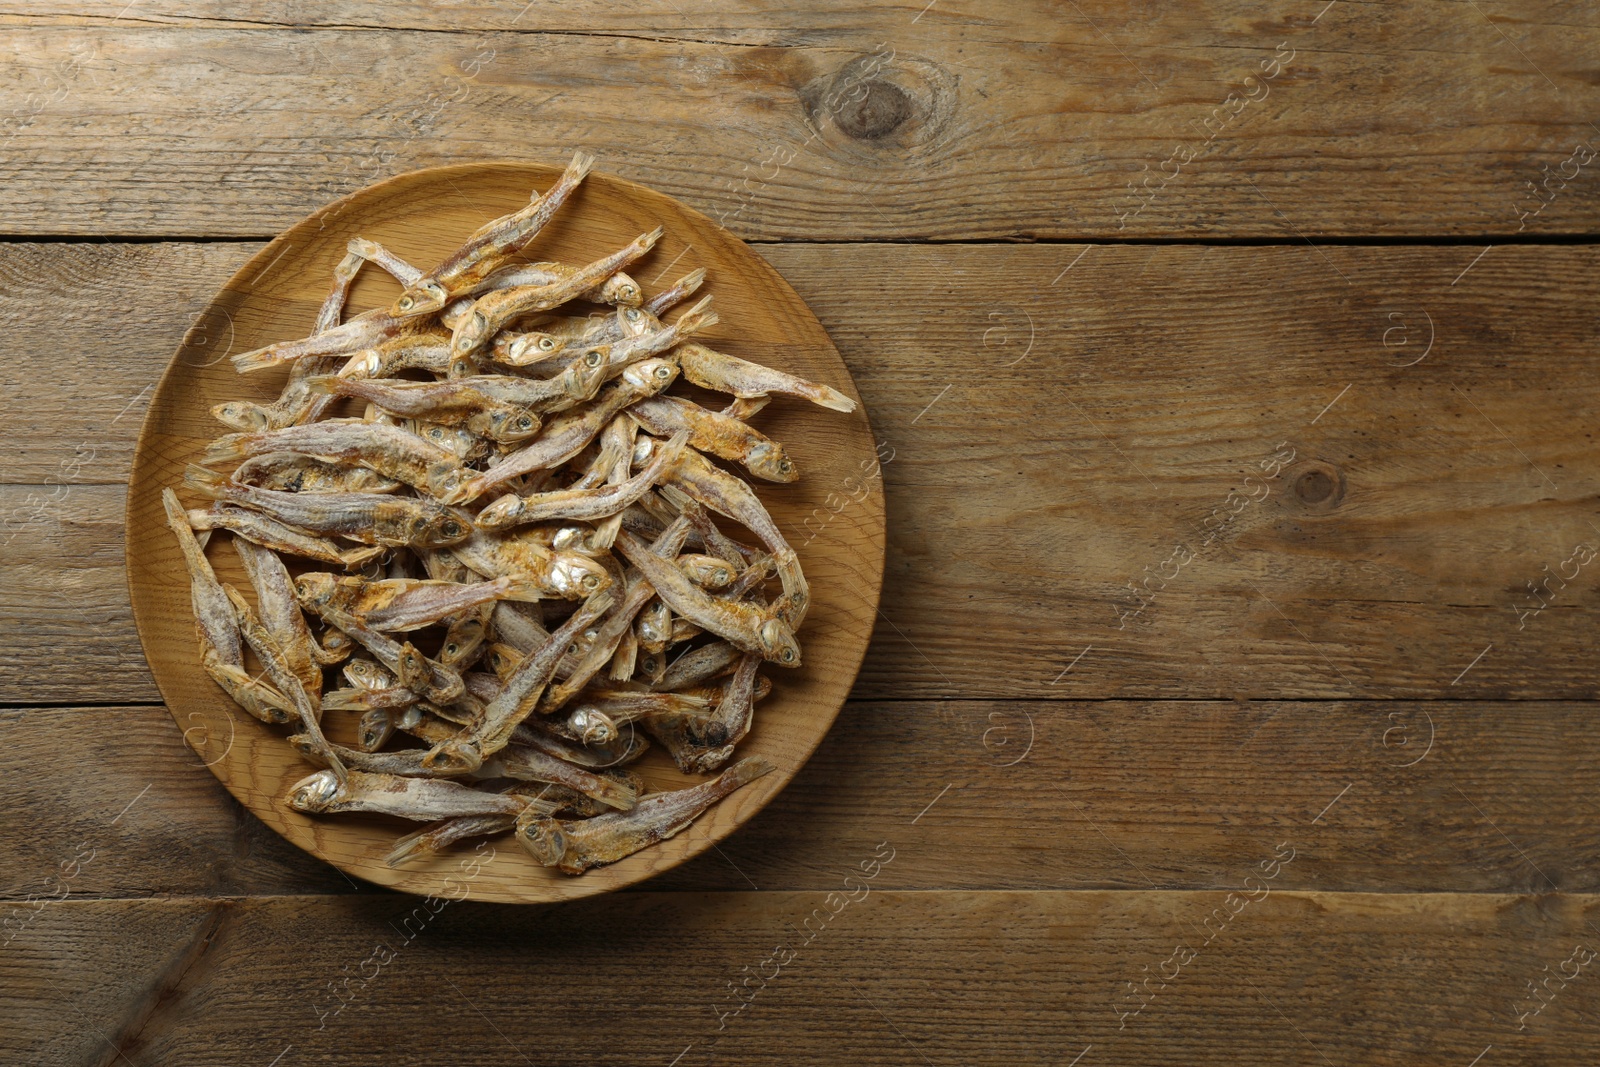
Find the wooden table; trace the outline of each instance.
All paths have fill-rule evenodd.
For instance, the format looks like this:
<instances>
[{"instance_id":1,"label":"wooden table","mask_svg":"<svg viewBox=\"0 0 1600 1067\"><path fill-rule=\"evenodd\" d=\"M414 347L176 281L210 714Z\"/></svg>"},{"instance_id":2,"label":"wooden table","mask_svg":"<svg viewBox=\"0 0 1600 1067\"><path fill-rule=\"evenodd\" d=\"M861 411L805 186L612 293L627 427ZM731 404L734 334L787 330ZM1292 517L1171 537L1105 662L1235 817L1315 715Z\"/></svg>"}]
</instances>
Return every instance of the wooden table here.
<instances>
[{"instance_id":1,"label":"wooden table","mask_svg":"<svg viewBox=\"0 0 1600 1067\"><path fill-rule=\"evenodd\" d=\"M1596 464L1600 11L1575 3L983 4L568 3L39 0L0 15L5 449L0 458L5 944L0 953L0 1061L22 1064L936 1064L1481 1064L1596 1062L1600 753L1593 626L1600 599L1600 464ZM818 754L779 800L718 850L635 891L548 909L420 901L351 883L245 816L201 765L208 746L161 707L128 616L120 519L130 450L154 381L213 290L272 234L339 194L414 167L495 157L560 162L575 147L718 218L754 244L812 305L850 364L884 449L890 544L881 624L850 704Z\"/></svg>"}]
</instances>

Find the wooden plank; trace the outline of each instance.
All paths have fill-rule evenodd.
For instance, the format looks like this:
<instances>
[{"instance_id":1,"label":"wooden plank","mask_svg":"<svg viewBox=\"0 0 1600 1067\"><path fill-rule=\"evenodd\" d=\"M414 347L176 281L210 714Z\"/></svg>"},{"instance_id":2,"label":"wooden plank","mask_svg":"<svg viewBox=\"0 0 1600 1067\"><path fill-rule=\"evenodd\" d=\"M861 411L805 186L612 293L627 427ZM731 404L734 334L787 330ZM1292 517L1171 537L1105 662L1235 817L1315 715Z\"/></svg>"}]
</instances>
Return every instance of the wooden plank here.
<instances>
[{"instance_id":1,"label":"wooden plank","mask_svg":"<svg viewBox=\"0 0 1600 1067\"><path fill-rule=\"evenodd\" d=\"M816 755L771 806L711 852L649 881L649 891L829 890L849 865L887 838L906 848L881 883L894 889L1207 889L1223 884L1284 836L1301 843L1295 887L1329 891L1538 893L1554 883L1565 892L1600 892L1600 745L1590 704L1092 702L849 703ZM161 707L20 709L0 716L0 774L24 784L9 800L12 822L31 828L0 849L0 898L17 899L51 887L46 880L80 845L99 854L67 887L75 897L346 892L353 887L334 870L308 858L238 808L200 763L221 758L230 740L188 724L188 739ZM48 778L28 773L43 764L55 768Z\"/></svg>"},{"instance_id":2,"label":"wooden plank","mask_svg":"<svg viewBox=\"0 0 1600 1067\"><path fill-rule=\"evenodd\" d=\"M229 736L210 737L195 723L178 724L161 705L93 709L39 708L0 710L1 761L15 785L9 794L8 823L29 832L7 835L0 850L0 897L17 901L34 894L89 896L203 895L351 892L357 885L294 847L243 811L203 765L227 749Z\"/></svg>"},{"instance_id":3,"label":"wooden plank","mask_svg":"<svg viewBox=\"0 0 1600 1067\"><path fill-rule=\"evenodd\" d=\"M59 244L0 244L0 320L5 322L6 389L0 395L0 422L7 427L10 445L0 457L0 483L34 483L45 487L45 496L59 496L73 485L126 481L135 441L158 376L185 341L198 353L209 330L226 336L227 320L194 322L231 273L262 247L259 243ZM7 538L24 518L7 511Z\"/></svg>"},{"instance_id":4,"label":"wooden plank","mask_svg":"<svg viewBox=\"0 0 1600 1067\"><path fill-rule=\"evenodd\" d=\"M958 6L864 8L795 12L678 15L666 9L643 30L631 11L590 22L599 4L578 5L572 16L532 15L559 32L236 29L103 22L86 28L28 23L0 30L0 104L11 234L270 235L347 191L419 166L506 158L557 163L581 143L609 169L679 197L748 236L769 239L1013 238L1472 234L1593 233L1597 219L1591 124L1600 88L1579 59L1600 45L1597 20L1549 1L1507 16L1435 0L1263 17L1258 7L1222 0L1157 19L1109 2L1070 10L1038 0L974 15ZM277 23L303 14L260 2L226 17ZM160 5L122 15L159 22L180 12ZM517 5L504 5L491 24L518 23ZM346 4L324 17L371 20Z\"/></svg>"},{"instance_id":5,"label":"wooden plank","mask_svg":"<svg viewBox=\"0 0 1600 1067\"><path fill-rule=\"evenodd\" d=\"M159 699L134 629L127 588L122 542L125 491L121 487L55 485L51 486L0 486L0 513L8 517L3 549L0 553L0 616L8 620L10 637L7 655L0 662L0 703L118 702Z\"/></svg>"},{"instance_id":6,"label":"wooden plank","mask_svg":"<svg viewBox=\"0 0 1600 1067\"><path fill-rule=\"evenodd\" d=\"M886 455L890 543L883 617L856 694L868 697L1169 697L1176 696L1593 698L1594 569L1575 548L1600 542L1600 476L1587 428L1600 381L1595 320L1597 251L1592 247L1302 247L765 247L765 254L816 311L850 366ZM14 637L22 662L45 666L79 654L67 633L87 634L103 652L53 671L49 700L99 702L154 699L141 673L102 675L94 664L139 661L115 559L120 492L74 486L41 523L32 510L62 486L0 490L14 553L0 559L11 609L54 628L47 642L26 625ZM4 477L45 483L82 440L84 424L106 427L84 477L122 478L136 420L114 416L157 376L188 327L183 307L172 307L140 347L115 360L56 359L115 329L115 316L89 312L58 347L7 348L24 381L57 377L77 407L34 392L31 411L5 408L30 428L28 445ZM127 303L156 264L169 265L181 292L218 285L244 251L180 254L142 245L125 253L126 275L101 284L111 304ZM88 633L55 595L57 559L106 612ZM34 701L24 677L0 665L0 700ZM862 302L861 279L886 278L902 299ZM1295 456L1274 478L1262 472L1282 444ZM71 297L29 296L61 315ZM91 549L106 562L85 572L74 558Z\"/></svg>"},{"instance_id":7,"label":"wooden plank","mask_svg":"<svg viewBox=\"0 0 1600 1067\"><path fill-rule=\"evenodd\" d=\"M47 909L0 960L0 992L10 1024L0 1038L8 1062L212 1064L391 1064L397 1048L448 1043L452 1058L492 1067L541 1063L630 1064L1043 1063L1236 1064L1467 1064L1492 1046L1495 1061L1542 1064L1594 1062L1600 1037L1587 1020L1600 1005L1595 982L1578 980L1593 963L1595 896L1328 894L1296 891L1297 858L1245 895L1211 892L897 892L857 879L843 893L617 894L541 910L385 897L67 902ZM1550 980L1538 1015L1526 985Z\"/></svg>"}]
</instances>

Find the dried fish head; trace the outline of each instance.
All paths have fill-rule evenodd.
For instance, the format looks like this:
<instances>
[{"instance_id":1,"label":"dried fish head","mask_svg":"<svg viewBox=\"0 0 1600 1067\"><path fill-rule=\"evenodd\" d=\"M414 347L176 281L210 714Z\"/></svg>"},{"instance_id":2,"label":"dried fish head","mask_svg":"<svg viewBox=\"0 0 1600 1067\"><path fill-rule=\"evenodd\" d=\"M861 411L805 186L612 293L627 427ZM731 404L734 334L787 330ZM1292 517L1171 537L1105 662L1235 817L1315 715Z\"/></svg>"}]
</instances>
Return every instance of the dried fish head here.
<instances>
[{"instance_id":1,"label":"dried fish head","mask_svg":"<svg viewBox=\"0 0 1600 1067\"><path fill-rule=\"evenodd\" d=\"M587 531L581 527L573 526L562 526L555 530L549 540L550 547L558 551L566 551L583 553L587 544Z\"/></svg>"},{"instance_id":2,"label":"dried fish head","mask_svg":"<svg viewBox=\"0 0 1600 1067\"><path fill-rule=\"evenodd\" d=\"M787 667L799 667L801 659L799 646L790 627L780 619L774 618L763 623L758 632L759 641L763 657L770 662L775 662Z\"/></svg>"},{"instance_id":3,"label":"dried fish head","mask_svg":"<svg viewBox=\"0 0 1600 1067\"><path fill-rule=\"evenodd\" d=\"M250 432L268 429L268 417L265 411L260 405L246 401L232 401L214 406L211 410L212 415L225 425L241 432Z\"/></svg>"},{"instance_id":4,"label":"dried fish head","mask_svg":"<svg viewBox=\"0 0 1600 1067\"><path fill-rule=\"evenodd\" d=\"M457 353L468 354L476 350L487 338L490 328L490 321L482 311L472 310L456 325L454 333L453 348Z\"/></svg>"},{"instance_id":5,"label":"dried fish head","mask_svg":"<svg viewBox=\"0 0 1600 1067\"><path fill-rule=\"evenodd\" d=\"M596 394L604 381L608 367L609 346L589 347L561 373L562 389L575 400L589 400Z\"/></svg>"},{"instance_id":6,"label":"dried fish head","mask_svg":"<svg viewBox=\"0 0 1600 1067\"><path fill-rule=\"evenodd\" d=\"M641 308L623 305L617 309L618 320L624 337L642 336L660 325L655 316Z\"/></svg>"},{"instance_id":7,"label":"dried fish head","mask_svg":"<svg viewBox=\"0 0 1600 1067\"><path fill-rule=\"evenodd\" d=\"M642 303L642 290L638 283L625 272L618 272L606 280L598 289L595 295L599 302L634 307Z\"/></svg>"},{"instance_id":8,"label":"dried fish head","mask_svg":"<svg viewBox=\"0 0 1600 1067\"><path fill-rule=\"evenodd\" d=\"M441 464L427 471L426 480L426 490L435 497L442 499L446 497L475 476L477 472L454 464Z\"/></svg>"},{"instance_id":9,"label":"dried fish head","mask_svg":"<svg viewBox=\"0 0 1600 1067\"><path fill-rule=\"evenodd\" d=\"M709 590L716 590L724 588L732 582L736 574L731 564L719 557L708 555L685 554L678 557L677 565L698 584Z\"/></svg>"},{"instance_id":10,"label":"dried fish head","mask_svg":"<svg viewBox=\"0 0 1600 1067\"><path fill-rule=\"evenodd\" d=\"M515 523L522 511L523 505L520 497L513 493L502 496L484 507L475 518L475 522L479 529L493 531L502 529Z\"/></svg>"},{"instance_id":11,"label":"dried fish head","mask_svg":"<svg viewBox=\"0 0 1600 1067\"><path fill-rule=\"evenodd\" d=\"M547 867L556 866L566 853L566 840L557 821L530 808L518 817L515 832L516 838L536 861Z\"/></svg>"},{"instance_id":12,"label":"dried fish head","mask_svg":"<svg viewBox=\"0 0 1600 1067\"><path fill-rule=\"evenodd\" d=\"M527 409L504 407L479 412L471 416L464 424L468 430L502 443L516 443L529 439L538 433L540 426L539 417Z\"/></svg>"},{"instance_id":13,"label":"dried fish head","mask_svg":"<svg viewBox=\"0 0 1600 1067\"><path fill-rule=\"evenodd\" d=\"M338 580L333 574L326 572L304 572L295 579L295 592L301 602L308 605L325 604L329 602L337 590Z\"/></svg>"},{"instance_id":14,"label":"dried fish head","mask_svg":"<svg viewBox=\"0 0 1600 1067\"><path fill-rule=\"evenodd\" d=\"M395 304L395 310L402 317L410 317L436 311L444 307L450 297L443 285L433 281L428 281L405 290Z\"/></svg>"},{"instance_id":15,"label":"dried fish head","mask_svg":"<svg viewBox=\"0 0 1600 1067\"><path fill-rule=\"evenodd\" d=\"M615 722L600 710L589 705L584 705L574 710L568 718L567 725L581 740L584 745L607 745L618 739L618 731Z\"/></svg>"},{"instance_id":16,"label":"dried fish head","mask_svg":"<svg viewBox=\"0 0 1600 1067\"><path fill-rule=\"evenodd\" d=\"M289 805L295 810L305 813L318 813L323 811L334 801L340 790L339 781L332 770L321 770L310 775L303 779L292 788L288 800Z\"/></svg>"},{"instance_id":17,"label":"dried fish head","mask_svg":"<svg viewBox=\"0 0 1600 1067\"><path fill-rule=\"evenodd\" d=\"M366 378L378 376L383 369L382 358L377 349L366 349L351 356L344 366L337 373L337 377L354 378Z\"/></svg>"},{"instance_id":18,"label":"dried fish head","mask_svg":"<svg viewBox=\"0 0 1600 1067\"><path fill-rule=\"evenodd\" d=\"M509 345L506 362L514 366L518 366L550 359L563 348L566 343L564 339L548 333L538 332L529 332L519 337Z\"/></svg>"},{"instance_id":19,"label":"dried fish head","mask_svg":"<svg viewBox=\"0 0 1600 1067\"><path fill-rule=\"evenodd\" d=\"M441 505L434 505L412 520L408 532L410 543L428 548L438 548L461 542L473 533L472 519L463 512Z\"/></svg>"},{"instance_id":20,"label":"dried fish head","mask_svg":"<svg viewBox=\"0 0 1600 1067\"><path fill-rule=\"evenodd\" d=\"M549 568L549 586L561 596L569 599L588 596L610 585L612 578L601 565L588 557L571 553L557 553Z\"/></svg>"},{"instance_id":21,"label":"dried fish head","mask_svg":"<svg viewBox=\"0 0 1600 1067\"><path fill-rule=\"evenodd\" d=\"M744 461L749 470L758 477L777 482L792 482L798 479L799 471L777 442L763 442L755 445L750 449Z\"/></svg>"},{"instance_id":22,"label":"dried fish head","mask_svg":"<svg viewBox=\"0 0 1600 1067\"><path fill-rule=\"evenodd\" d=\"M623 380L639 389L647 390L651 393L657 393L669 386L678 377L678 369L676 364L667 359L652 358L635 363L624 370L621 376Z\"/></svg>"},{"instance_id":23,"label":"dried fish head","mask_svg":"<svg viewBox=\"0 0 1600 1067\"><path fill-rule=\"evenodd\" d=\"M394 718L388 709L375 708L364 713L359 721L358 734L358 746L362 752L376 752L386 744L394 732L395 727Z\"/></svg>"},{"instance_id":24,"label":"dried fish head","mask_svg":"<svg viewBox=\"0 0 1600 1067\"><path fill-rule=\"evenodd\" d=\"M359 688L380 689L392 686L395 682L394 676L386 669L373 660L364 658L352 658L344 665L343 672L345 678L354 686ZM330 630L324 640L336 634L343 636L342 631Z\"/></svg>"}]
</instances>

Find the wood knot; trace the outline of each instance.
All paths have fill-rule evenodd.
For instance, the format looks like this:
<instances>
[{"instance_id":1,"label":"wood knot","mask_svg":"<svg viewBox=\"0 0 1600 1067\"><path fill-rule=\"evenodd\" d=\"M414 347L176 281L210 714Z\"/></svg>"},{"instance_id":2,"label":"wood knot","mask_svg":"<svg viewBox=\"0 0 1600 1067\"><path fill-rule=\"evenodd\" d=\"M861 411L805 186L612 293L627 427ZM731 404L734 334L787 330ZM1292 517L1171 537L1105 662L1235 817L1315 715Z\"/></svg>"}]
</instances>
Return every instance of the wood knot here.
<instances>
[{"instance_id":1,"label":"wood knot","mask_svg":"<svg viewBox=\"0 0 1600 1067\"><path fill-rule=\"evenodd\" d=\"M874 140L887 136L901 127L912 114L913 104L907 93L897 85L882 79L874 79L859 86L847 96L835 118L837 126L846 135L859 140Z\"/></svg>"},{"instance_id":2,"label":"wood knot","mask_svg":"<svg viewBox=\"0 0 1600 1067\"><path fill-rule=\"evenodd\" d=\"M1291 496L1307 510L1316 513L1328 513L1341 504L1346 490L1346 481L1342 470L1334 465L1316 460L1307 460L1289 472L1288 483Z\"/></svg>"},{"instance_id":3,"label":"wood knot","mask_svg":"<svg viewBox=\"0 0 1600 1067\"><path fill-rule=\"evenodd\" d=\"M956 83L942 68L920 57L897 53L883 46L871 53L857 56L836 69L813 79L800 88L800 97L810 123L840 154L861 159L881 159L885 152L925 153L933 150L956 108Z\"/></svg>"}]
</instances>

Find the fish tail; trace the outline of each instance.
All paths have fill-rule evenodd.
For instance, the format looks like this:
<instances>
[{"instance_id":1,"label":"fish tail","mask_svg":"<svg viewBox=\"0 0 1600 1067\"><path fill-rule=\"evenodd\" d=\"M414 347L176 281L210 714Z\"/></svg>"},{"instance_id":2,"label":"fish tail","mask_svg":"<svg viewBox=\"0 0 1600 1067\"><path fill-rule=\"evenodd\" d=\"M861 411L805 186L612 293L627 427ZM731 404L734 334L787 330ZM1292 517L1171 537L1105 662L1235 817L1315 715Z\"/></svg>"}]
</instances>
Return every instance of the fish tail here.
<instances>
[{"instance_id":1,"label":"fish tail","mask_svg":"<svg viewBox=\"0 0 1600 1067\"><path fill-rule=\"evenodd\" d=\"M211 499L226 500L230 496L227 478L216 472L195 464L190 464L185 471L185 484Z\"/></svg>"},{"instance_id":2,"label":"fish tail","mask_svg":"<svg viewBox=\"0 0 1600 1067\"><path fill-rule=\"evenodd\" d=\"M664 234L664 227L658 226L651 231L641 236L639 240L644 249L648 250L654 247L659 241Z\"/></svg>"},{"instance_id":3,"label":"fish tail","mask_svg":"<svg viewBox=\"0 0 1600 1067\"><path fill-rule=\"evenodd\" d=\"M696 332L716 324L720 321L718 314L709 308L714 298L710 294L696 303L677 320L675 325L680 335Z\"/></svg>"},{"instance_id":4,"label":"fish tail","mask_svg":"<svg viewBox=\"0 0 1600 1067\"><path fill-rule=\"evenodd\" d=\"M565 176L569 182L574 183L582 181L589 173L596 161L596 157L580 149L575 151L572 159L566 169Z\"/></svg>"},{"instance_id":5,"label":"fish tail","mask_svg":"<svg viewBox=\"0 0 1600 1067\"><path fill-rule=\"evenodd\" d=\"M680 512L688 510L693 501L688 495L676 486L668 484L664 484L657 487L657 491L666 501Z\"/></svg>"},{"instance_id":6,"label":"fish tail","mask_svg":"<svg viewBox=\"0 0 1600 1067\"><path fill-rule=\"evenodd\" d=\"M661 470L675 461L680 456L687 445L690 437L690 429L681 429L661 445L655 457L659 464L657 471Z\"/></svg>"},{"instance_id":7,"label":"fish tail","mask_svg":"<svg viewBox=\"0 0 1600 1067\"><path fill-rule=\"evenodd\" d=\"M200 459L201 466L241 460L247 455L246 439L249 435L241 433L223 435L211 443Z\"/></svg>"},{"instance_id":8,"label":"fish tail","mask_svg":"<svg viewBox=\"0 0 1600 1067\"><path fill-rule=\"evenodd\" d=\"M391 850L384 858L385 865L392 868L397 867L416 856L425 855L434 851L430 836L431 828L425 828L397 840Z\"/></svg>"},{"instance_id":9,"label":"fish tail","mask_svg":"<svg viewBox=\"0 0 1600 1067\"><path fill-rule=\"evenodd\" d=\"M762 757L748 757L735 764L727 770L716 780L719 786L724 786L731 792L761 777L775 769L772 764Z\"/></svg>"},{"instance_id":10,"label":"fish tail","mask_svg":"<svg viewBox=\"0 0 1600 1067\"><path fill-rule=\"evenodd\" d=\"M680 290L685 298L697 291L704 282L707 274L706 268L702 267L693 271L676 282L674 288Z\"/></svg>"},{"instance_id":11,"label":"fish tail","mask_svg":"<svg viewBox=\"0 0 1600 1067\"><path fill-rule=\"evenodd\" d=\"M856 407L856 402L838 391L826 385L814 385L814 391L808 389L806 398L823 407L842 412L853 412Z\"/></svg>"}]
</instances>

